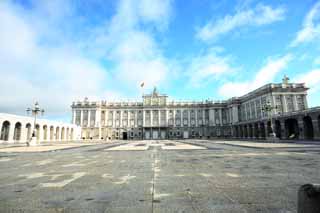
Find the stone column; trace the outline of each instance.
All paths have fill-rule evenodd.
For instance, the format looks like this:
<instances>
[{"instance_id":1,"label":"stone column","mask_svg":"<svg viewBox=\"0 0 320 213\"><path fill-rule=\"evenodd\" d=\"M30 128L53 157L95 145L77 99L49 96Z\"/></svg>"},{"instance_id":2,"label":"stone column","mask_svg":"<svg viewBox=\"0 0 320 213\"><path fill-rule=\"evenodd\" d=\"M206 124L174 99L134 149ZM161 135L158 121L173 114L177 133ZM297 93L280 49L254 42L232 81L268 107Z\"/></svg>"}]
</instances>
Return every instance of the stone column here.
<instances>
[{"instance_id":1,"label":"stone column","mask_svg":"<svg viewBox=\"0 0 320 213\"><path fill-rule=\"evenodd\" d=\"M116 113L117 115L116 111L112 111L112 127L115 128L116 128Z\"/></svg>"},{"instance_id":2,"label":"stone column","mask_svg":"<svg viewBox=\"0 0 320 213\"><path fill-rule=\"evenodd\" d=\"M318 119L316 116L311 116L312 120L313 129L314 135L314 139L316 140L320 140L320 135Z\"/></svg>"},{"instance_id":3,"label":"stone column","mask_svg":"<svg viewBox=\"0 0 320 213\"><path fill-rule=\"evenodd\" d=\"M286 134L287 134L285 130L285 121L281 119L280 121L281 129L281 138L279 139L286 139L287 138Z\"/></svg>"},{"instance_id":4,"label":"stone column","mask_svg":"<svg viewBox=\"0 0 320 213\"><path fill-rule=\"evenodd\" d=\"M191 118L190 114L190 110L188 108L187 112L188 118L187 116L188 122L188 127L191 127L191 120L190 116Z\"/></svg>"},{"instance_id":5,"label":"stone column","mask_svg":"<svg viewBox=\"0 0 320 213\"><path fill-rule=\"evenodd\" d=\"M20 142L24 142L27 141L27 131L26 124L22 123L21 130ZM0 132L1 130L1 123L0 125ZM1 131L0 133L1 135Z\"/></svg>"},{"instance_id":6,"label":"stone column","mask_svg":"<svg viewBox=\"0 0 320 213\"><path fill-rule=\"evenodd\" d=\"M258 118L258 114L256 102L254 99L254 104L255 114L255 118Z\"/></svg>"},{"instance_id":7,"label":"stone column","mask_svg":"<svg viewBox=\"0 0 320 213\"><path fill-rule=\"evenodd\" d=\"M173 109L173 127L176 127L176 121L175 123L176 115L176 109Z\"/></svg>"},{"instance_id":8,"label":"stone column","mask_svg":"<svg viewBox=\"0 0 320 213\"><path fill-rule=\"evenodd\" d=\"M73 110L72 112L73 114L72 123L75 124L76 118L76 110Z\"/></svg>"},{"instance_id":9,"label":"stone column","mask_svg":"<svg viewBox=\"0 0 320 213\"><path fill-rule=\"evenodd\" d=\"M142 115L143 113L142 124L142 129L145 125L145 113L146 113L144 109L143 111Z\"/></svg>"},{"instance_id":10,"label":"stone column","mask_svg":"<svg viewBox=\"0 0 320 213\"><path fill-rule=\"evenodd\" d=\"M44 133L43 126L39 124L39 143L42 141L44 141L44 137L43 139Z\"/></svg>"},{"instance_id":11,"label":"stone column","mask_svg":"<svg viewBox=\"0 0 320 213\"><path fill-rule=\"evenodd\" d=\"M307 95L303 95L303 99L305 108L306 110L308 108Z\"/></svg>"},{"instance_id":12,"label":"stone column","mask_svg":"<svg viewBox=\"0 0 320 213\"><path fill-rule=\"evenodd\" d=\"M282 95L283 111L284 112L288 112L287 106L286 97L285 95Z\"/></svg>"},{"instance_id":13,"label":"stone column","mask_svg":"<svg viewBox=\"0 0 320 213\"><path fill-rule=\"evenodd\" d=\"M304 134L304 126L303 117L298 116L300 117L297 118L298 124L299 134L299 138L300 140L304 140L305 139Z\"/></svg>"},{"instance_id":14,"label":"stone column","mask_svg":"<svg viewBox=\"0 0 320 213\"><path fill-rule=\"evenodd\" d=\"M222 110L220 107L219 112L219 121L221 127L223 125L222 116Z\"/></svg>"},{"instance_id":15,"label":"stone column","mask_svg":"<svg viewBox=\"0 0 320 213\"><path fill-rule=\"evenodd\" d=\"M253 122L251 129L252 127L251 133L252 131L252 138L255 139L256 139L256 134L255 125Z\"/></svg>"},{"instance_id":16,"label":"stone column","mask_svg":"<svg viewBox=\"0 0 320 213\"><path fill-rule=\"evenodd\" d=\"M165 109L165 126L168 127L168 109Z\"/></svg>"},{"instance_id":17,"label":"stone column","mask_svg":"<svg viewBox=\"0 0 320 213\"><path fill-rule=\"evenodd\" d=\"M14 141L14 136L15 122L10 122L9 132L8 137L8 143L13 143Z\"/></svg>"},{"instance_id":18,"label":"stone column","mask_svg":"<svg viewBox=\"0 0 320 213\"><path fill-rule=\"evenodd\" d=\"M265 136L266 138L269 137L268 127L269 129L268 124L268 120L266 121L264 121L265 131Z\"/></svg>"},{"instance_id":19,"label":"stone column","mask_svg":"<svg viewBox=\"0 0 320 213\"><path fill-rule=\"evenodd\" d=\"M95 122L94 126L99 127L103 126L101 124L101 113L100 109L96 109Z\"/></svg>"},{"instance_id":20,"label":"stone column","mask_svg":"<svg viewBox=\"0 0 320 213\"><path fill-rule=\"evenodd\" d=\"M259 98L260 104L260 118L263 118L263 111L261 110L263 106L262 105L262 101L261 97ZM260 123L259 125L259 130L260 128Z\"/></svg>"},{"instance_id":21,"label":"stone column","mask_svg":"<svg viewBox=\"0 0 320 213\"><path fill-rule=\"evenodd\" d=\"M81 111L80 116L80 126L83 127L83 109L81 109L80 113Z\"/></svg>"},{"instance_id":22,"label":"stone column","mask_svg":"<svg viewBox=\"0 0 320 213\"><path fill-rule=\"evenodd\" d=\"M295 111L299 110L297 100L297 96L295 95L293 95L293 101L294 111Z\"/></svg>"},{"instance_id":23,"label":"stone column","mask_svg":"<svg viewBox=\"0 0 320 213\"><path fill-rule=\"evenodd\" d=\"M246 103L242 104L244 105L244 109L245 113L244 112L245 116L245 121L247 121L248 120L247 111Z\"/></svg>"}]
</instances>

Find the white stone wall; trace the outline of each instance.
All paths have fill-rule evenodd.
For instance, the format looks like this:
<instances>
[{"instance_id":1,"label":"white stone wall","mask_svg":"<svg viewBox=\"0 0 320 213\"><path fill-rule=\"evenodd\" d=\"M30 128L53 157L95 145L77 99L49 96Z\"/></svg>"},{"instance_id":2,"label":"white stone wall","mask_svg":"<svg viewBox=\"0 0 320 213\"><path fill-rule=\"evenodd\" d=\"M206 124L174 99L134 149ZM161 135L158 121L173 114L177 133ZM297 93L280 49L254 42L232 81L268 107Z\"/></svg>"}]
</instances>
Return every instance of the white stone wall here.
<instances>
[{"instance_id":1,"label":"white stone wall","mask_svg":"<svg viewBox=\"0 0 320 213\"><path fill-rule=\"evenodd\" d=\"M30 138L32 134L34 127L34 118L32 117L14 115L12 114L0 113L0 143L23 143L27 142ZM76 125L67 123L52 121L44 119L37 119L36 122L37 131L36 132L37 139L39 142L64 141L79 140L81 135L81 127ZM9 123L9 127L4 125Z\"/></svg>"}]
</instances>

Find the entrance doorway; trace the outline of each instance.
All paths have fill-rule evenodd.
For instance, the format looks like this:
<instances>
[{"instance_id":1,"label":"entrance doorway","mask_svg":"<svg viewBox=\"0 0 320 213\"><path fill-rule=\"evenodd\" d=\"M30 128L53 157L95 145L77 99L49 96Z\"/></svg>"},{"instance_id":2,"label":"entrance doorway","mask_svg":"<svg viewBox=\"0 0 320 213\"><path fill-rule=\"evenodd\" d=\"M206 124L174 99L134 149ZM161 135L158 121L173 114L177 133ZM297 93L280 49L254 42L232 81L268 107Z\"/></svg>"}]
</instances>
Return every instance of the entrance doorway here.
<instances>
[{"instance_id":1,"label":"entrance doorway","mask_svg":"<svg viewBox=\"0 0 320 213\"><path fill-rule=\"evenodd\" d=\"M122 135L123 140L127 140L128 138L128 133L127 132L123 132Z\"/></svg>"},{"instance_id":2,"label":"entrance doorway","mask_svg":"<svg viewBox=\"0 0 320 213\"><path fill-rule=\"evenodd\" d=\"M152 138L154 139L158 139L158 131L156 130L155 129L152 133Z\"/></svg>"}]
</instances>

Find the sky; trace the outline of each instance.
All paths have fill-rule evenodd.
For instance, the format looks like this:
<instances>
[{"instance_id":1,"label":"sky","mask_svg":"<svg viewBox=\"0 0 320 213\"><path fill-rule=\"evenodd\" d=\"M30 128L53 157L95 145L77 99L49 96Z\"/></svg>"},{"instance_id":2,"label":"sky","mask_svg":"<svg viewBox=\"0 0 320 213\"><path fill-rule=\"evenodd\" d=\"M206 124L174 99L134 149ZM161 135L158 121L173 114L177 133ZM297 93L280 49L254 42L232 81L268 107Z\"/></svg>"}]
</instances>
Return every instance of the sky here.
<instances>
[{"instance_id":1,"label":"sky","mask_svg":"<svg viewBox=\"0 0 320 213\"><path fill-rule=\"evenodd\" d=\"M118 0L0 0L0 112L25 115L27 109L37 100L45 111L45 117L50 119L71 121L71 102L82 100L86 97L91 101L141 101L141 94L151 92L155 85L159 92L169 95L170 99L179 100L223 100L244 94L268 83L279 83L285 74L290 78L290 82L305 83L309 89L308 97L309 107L320 106L320 0L270 0L266 1L248 0ZM144 88L139 87L144 81Z\"/></svg>"}]
</instances>

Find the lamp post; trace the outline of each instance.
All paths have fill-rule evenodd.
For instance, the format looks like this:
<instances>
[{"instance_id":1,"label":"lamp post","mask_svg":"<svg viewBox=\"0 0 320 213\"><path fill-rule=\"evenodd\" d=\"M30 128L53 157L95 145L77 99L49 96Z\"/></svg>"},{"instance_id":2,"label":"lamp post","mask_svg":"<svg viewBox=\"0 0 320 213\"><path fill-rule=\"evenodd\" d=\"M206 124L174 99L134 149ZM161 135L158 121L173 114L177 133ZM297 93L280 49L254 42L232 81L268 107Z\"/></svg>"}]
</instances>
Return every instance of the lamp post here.
<instances>
[{"instance_id":1,"label":"lamp post","mask_svg":"<svg viewBox=\"0 0 320 213\"><path fill-rule=\"evenodd\" d=\"M26 110L28 114L30 113L32 113L30 114L34 116L34 123L33 128L32 137L28 139L29 141L27 143L28 146L31 145L33 146L37 144L36 139L37 141L36 134L36 123L37 115L41 113L42 116L44 112L44 109L41 109L38 103L39 102L35 102L35 103L33 107L34 108L27 108L27 110Z\"/></svg>"},{"instance_id":2,"label":"lamp post","mask_svg":"<svg viewBox=\"0 0 320 213\"><path fill-rule=\"evenodd\" d=\"M278 109L278 106L272 106L270 102L271 101L267 101L267 103L262 107L262 111L267 113L268 117L270 120L271 133L271 137L273 140L276 139L276 135L274 131L272 119L272 112L274 109Z\"/></svg>"}]
</instances>

